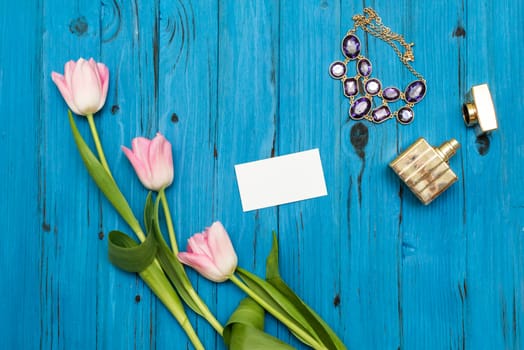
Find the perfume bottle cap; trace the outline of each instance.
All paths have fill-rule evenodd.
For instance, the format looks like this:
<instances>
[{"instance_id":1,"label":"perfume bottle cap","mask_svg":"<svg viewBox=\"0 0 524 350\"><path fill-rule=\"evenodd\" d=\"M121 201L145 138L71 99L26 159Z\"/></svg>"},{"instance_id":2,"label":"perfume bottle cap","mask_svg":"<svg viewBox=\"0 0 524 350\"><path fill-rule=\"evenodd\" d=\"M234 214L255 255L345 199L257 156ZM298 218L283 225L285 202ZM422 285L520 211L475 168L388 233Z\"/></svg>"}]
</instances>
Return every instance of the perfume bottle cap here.
<instances>
[{"instance_id":1,"label":"perfume bottle cap","mask_svg":"<svg viewBox=\"0 0 524 350\"><path fill-rule=\"evenodd\" d=\"M483 84L481 85L473 86L467 94L465 103L463 105L462 112L464 120L467 126L472 126L476 125L476 131L478 135L492 132L498 128L497 118L493 102L489 88L487 84Z\"/></svg>"}]
</instances>

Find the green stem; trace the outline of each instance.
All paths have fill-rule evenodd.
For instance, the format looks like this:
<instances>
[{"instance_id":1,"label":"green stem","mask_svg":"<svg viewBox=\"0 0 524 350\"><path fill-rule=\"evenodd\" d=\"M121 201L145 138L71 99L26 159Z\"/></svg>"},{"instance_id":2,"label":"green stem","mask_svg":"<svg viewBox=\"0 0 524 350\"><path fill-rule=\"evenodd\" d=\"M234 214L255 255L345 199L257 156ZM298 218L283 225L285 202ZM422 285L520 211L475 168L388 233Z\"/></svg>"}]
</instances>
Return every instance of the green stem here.
<instances>
[{"instance_id":1,"label":"green stem","mask_svg":"<svg viewBox=\"0 0 524 350\"><path fill-rule=\"evenodd\" d=\"M205 349L188 319L181 301L177 294L169 282L157 261L155 260L156 264L152 264L140 273L140 276L162 302L178 322L187 335L196 350L205 350Z\"/></svg>"},{"instance_id":2,"label":"green stem","mask_svg":"<svg viewBox=\"0 0 524 350\"><path fill-rule=\"evenodd\" d=\"M167 227L173 253L175 257L177 256L178 252L178 247L175 236L175 232L174 227L172 221L171 215L168 204L165 194L165 189L163 188L159 190L159 194L164 212Z\"/></svg>"},{"instance_id":3,"label":"green stem","mask_svg":"<svg viewBox=\"0 0 524 350\"><path fill-rule=\"evenodd\" d=\"M109 167L104 154L103 150L94 121L93 114L88 114L86 117L88 121L91 131L100 160L102 165L110 176L113 178Z\"/></svg>"},{"instance_id":4,"label":"green stem","mask_svg":"<svg viewBox=\"0 0 524 350\"><path fill-rule=\"evenodd\" d=\"M111 178L114 180L108 164L104 154L103 150L97 130L96 126L94 122L93 114L88 114L86 117L88 121L98 155L100 159L101 164ZM146 238L138 221L134 215L132 215L132 222L127 221L125 217L123 217L128 223L131 227L140 241L144 242ZM115 181L115 185L118 187Z\"/></svg>"},{"instance_id":5,"label":"green stem","mask_svg":"<svg viewBox=\"0 0 524 350\"><path fill-rule=\"evenodd\" d=\"M273 307L257 294L250 289L245 283L241 281L238 277L233 274L228 278L236 285L250 297L254 300L267 311L289 328L298 337L315 349L322 350L329 350L323 345L318 343L318 341L312 337L288 318Z\"/></svg>"},{"instance_id":6,"label":"green stem","mask_svg":"<svg viewBox=\"0 0 524 350\"><path fill-rule=\"evenodd\" d=\"M173 253L176 258L178 251L178 247L175 235L174 225L173 224L171 214L165 193L165 189L161 189L159 192L159 195L162 205L166 219L166 223L171 244ZM223 334L223 327L220 323L211 312L207 306L202 300L191 285L188 290L192 296L194 301L199 307L204 317L215 330L221 335Z\"/></svg>"},{"instance_id":7,"label":"green stem","mask_svg":"<svg viewBox=\"0 0 524 350\"><path fill-rule=\"evenodd\" d=\"M188 337L195 348L197 350L205 350L205 348L201 342L193 327L191 325L188 319L186 318L184 322L185 323L181 323L181 326L184 330L188 336Z\"/></svg>"},{"instance_id":8,"label":"green stem","mask_svg":"<svg viewBox=\"0 0 524 350\"><path fill-rule=\"evenodd\" d=\"M113 178L106 160L103 151L93 118L92 114L86 116L88 120L100 160L100 162L89 148L79 133L70 111L69 112L69 118L74 137L85 164L92 178L116 210L132 229L141 242L144 242L146 238L139 223ZM192 326L188 319L179 297L165 275L157 258L151 264L146 270L140 272L140 276L177 320L188 336L196 350L205 350ZM103 173L100 167L100 163L105 171L105 175L101 177L92 175L95 168L99 174ZM115 200L115 193L118 200Z\"/></svg>"},{"instance_id":9,"label":"green stem","mask_svg":"<svg viewBox=\"0 0 524 350\"><path fill-rule=\"evenodd\" d=\"M192 285L189 290L189 292L192 297L194 301L199 307L200 311L201 311L203 316L214 329L222 336L223 334L223 327L220 323L211 312L207 306L202 300L193 288Z\"/></svg>"},{"instance_id":10,"label":"green stem","mask_svg":"<svg viewBox=\"0 0 524 350\"><path fill-rule=\"evenodd\" d=\"M138 238L139 238L140 242L144 242L146 238L144 234L141 230L134 230L135 233Z\"/></svg>"}]
</instances>

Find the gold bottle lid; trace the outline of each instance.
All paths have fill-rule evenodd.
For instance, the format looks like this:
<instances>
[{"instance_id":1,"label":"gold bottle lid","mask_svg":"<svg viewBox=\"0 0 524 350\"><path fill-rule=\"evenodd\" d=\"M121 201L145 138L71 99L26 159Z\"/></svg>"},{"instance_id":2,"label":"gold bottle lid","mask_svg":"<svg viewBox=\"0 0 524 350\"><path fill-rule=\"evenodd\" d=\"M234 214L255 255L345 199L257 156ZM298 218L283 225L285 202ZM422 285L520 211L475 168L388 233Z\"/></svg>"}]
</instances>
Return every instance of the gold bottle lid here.
<instances>
[{"instance_id":1,"label":"gold bottle lid","mask_svg":"<svg viewBox=\"0 0 524 350\"><path fill-rule=\"evenodd\" d=\"M498 124L497 117L492 97L489 88L487 84L480 84L482 85L473 86L467 94L465 103L463 105L462 112L464 121L467 126L476 126L476 130L477 134L486 134L498 129Z\"/></svg>"}]
</instances>

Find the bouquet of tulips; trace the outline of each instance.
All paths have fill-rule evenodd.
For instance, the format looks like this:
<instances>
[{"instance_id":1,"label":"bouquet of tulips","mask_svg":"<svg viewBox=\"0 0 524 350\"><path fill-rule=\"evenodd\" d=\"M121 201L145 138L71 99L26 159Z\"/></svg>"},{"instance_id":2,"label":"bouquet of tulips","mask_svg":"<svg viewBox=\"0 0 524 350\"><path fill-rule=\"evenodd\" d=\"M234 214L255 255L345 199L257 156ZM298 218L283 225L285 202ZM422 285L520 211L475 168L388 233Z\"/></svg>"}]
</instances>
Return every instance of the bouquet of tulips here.
<instances>
[{"instance_id":1,"label":"bouquet of tulips","mask_svg":"<svg viewBox=\"0 0 524 350\"><path fill-rule=\"evenodd\" d=\"M91 177L108 200L134 233L139 242L121 231L112 231L109 235L108 251L109 259L114 265L126 271L138 274L175 318L186 333L195 349L205 349L186 315L185 306L189 307L206 320L223 338L226 345L231 349L292 349L292 347L264 332L264 311L268 312L285 325L302 342L315 349L345 349L344 345L328 325L289 288L281 278L278 269L278 246L275 232L272 249L267 260L265 280L239 267L237 256L227 232L220 222L215 222L202 233L198 233L188 239L187 252L179 252L171 215L165 191L174 181L172 146L160 132L152 139L138 137L132 140L130 149L123 146L122 150L129 160L143 186L151 191L145 199L142 224L135 216L112 174L106 159L93 117L104 105L108 91L109 81L109 69L103 64L81 58L77 61L70 61L65 64L64 75L52 72L52 79L69 107L69 120L73 137L81 157ZM188 265L213 282L231 281L247 294L247 298L241 301L225 326L221 325L194 288L185 271L183 264ZM96 150L92 150L87 144L78 129L71 111L87 119ZM161 206L169 238L167 243L161 230L159 215Z\"/></svg>"}]
</instances>

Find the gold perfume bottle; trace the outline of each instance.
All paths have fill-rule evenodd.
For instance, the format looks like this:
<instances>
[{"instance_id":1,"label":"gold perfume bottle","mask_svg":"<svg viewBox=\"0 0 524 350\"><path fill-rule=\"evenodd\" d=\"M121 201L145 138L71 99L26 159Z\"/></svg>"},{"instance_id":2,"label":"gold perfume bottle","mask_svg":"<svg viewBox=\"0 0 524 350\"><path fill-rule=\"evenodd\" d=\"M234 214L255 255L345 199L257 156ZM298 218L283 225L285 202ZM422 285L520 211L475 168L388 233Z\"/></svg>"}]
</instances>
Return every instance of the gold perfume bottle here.
<instances>
[{"instance_id":1,"label":"gold perfume bottle","mask_svg":"<svg viewBox=\"0 0 524 350\"><path fill-rule=\"evenodd\" d=\"M426 206L459 179L453 171L452 171L447 162L456 152L460 145L457 140L452 139L444 143L438 148L431 146L424 138L420 138L395 159L389 165L401 179L419 199Z\"/></svg>"}]
</instances>

